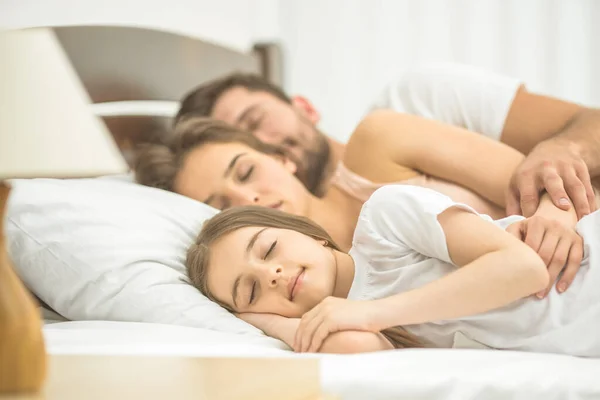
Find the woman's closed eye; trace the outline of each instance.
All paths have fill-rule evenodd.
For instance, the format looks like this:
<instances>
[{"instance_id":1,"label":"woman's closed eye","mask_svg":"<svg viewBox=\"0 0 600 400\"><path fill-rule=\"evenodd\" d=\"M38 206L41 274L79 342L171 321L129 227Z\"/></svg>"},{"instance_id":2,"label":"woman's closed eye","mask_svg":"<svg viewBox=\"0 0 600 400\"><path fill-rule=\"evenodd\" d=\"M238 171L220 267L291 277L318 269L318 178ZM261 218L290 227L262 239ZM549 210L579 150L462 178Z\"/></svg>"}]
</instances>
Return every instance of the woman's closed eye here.
<instances>
[{"instance_id":1,"label":"woman's closed eye","mask_svg":"<svg viewBox=\"0 0 600 400\"><path fill-rule=\"evenodd\" d=\"M246 181L251 177L253 172L254 172L254 166L252 165L244 172L240 174L239 178L241 182L245 182Z\"/></svg>"}]
</instances>

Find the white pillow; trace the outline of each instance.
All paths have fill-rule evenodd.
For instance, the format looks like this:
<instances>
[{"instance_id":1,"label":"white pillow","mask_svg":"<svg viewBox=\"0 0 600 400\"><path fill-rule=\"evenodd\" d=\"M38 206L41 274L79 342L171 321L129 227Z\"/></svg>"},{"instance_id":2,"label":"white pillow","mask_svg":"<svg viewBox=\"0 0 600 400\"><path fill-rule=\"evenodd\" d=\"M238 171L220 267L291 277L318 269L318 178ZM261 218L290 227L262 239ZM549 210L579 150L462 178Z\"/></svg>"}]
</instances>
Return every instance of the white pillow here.
<instances>
[{"instance_id":1,"label":"white pillow","mask_svg":"<svg viewBox=\"0 0 600 400\"><path fill-rule=\"evenodd\" d=\"M9 252L18 273L30 290L55 311L71 320L103 320L164 323L206 328L215 330L263 336L259 330L238 319L207 299L193 287L185 282L185 253L197 234L204 220L214 215L216 210L203 204L176 194L117 179L97 179L57 180L46 179L14 180L5 223Z\"/></svg>"}]
</instances>

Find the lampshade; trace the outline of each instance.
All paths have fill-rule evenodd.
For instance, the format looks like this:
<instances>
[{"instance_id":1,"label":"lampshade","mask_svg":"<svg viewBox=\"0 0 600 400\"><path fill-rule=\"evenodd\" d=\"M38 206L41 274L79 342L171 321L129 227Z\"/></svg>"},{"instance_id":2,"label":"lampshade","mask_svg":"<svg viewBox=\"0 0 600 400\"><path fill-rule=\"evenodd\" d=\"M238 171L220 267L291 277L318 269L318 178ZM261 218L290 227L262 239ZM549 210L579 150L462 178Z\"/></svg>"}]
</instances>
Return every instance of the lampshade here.
<instances>
[{"instance_id":1,"label":"lampshade","mask_svg":"<svg viewBox=\"0 0 600 400\"><path fill-rule=\"evenodd\" d=\"M52 31L48 29L29 29L13 31L0 32L0 180L10 178L51 177L85 177L124 172L127 166L112 138L101 120L94 116L89 108L89 98L72 66Z\"/></svg>"}]
</instances>

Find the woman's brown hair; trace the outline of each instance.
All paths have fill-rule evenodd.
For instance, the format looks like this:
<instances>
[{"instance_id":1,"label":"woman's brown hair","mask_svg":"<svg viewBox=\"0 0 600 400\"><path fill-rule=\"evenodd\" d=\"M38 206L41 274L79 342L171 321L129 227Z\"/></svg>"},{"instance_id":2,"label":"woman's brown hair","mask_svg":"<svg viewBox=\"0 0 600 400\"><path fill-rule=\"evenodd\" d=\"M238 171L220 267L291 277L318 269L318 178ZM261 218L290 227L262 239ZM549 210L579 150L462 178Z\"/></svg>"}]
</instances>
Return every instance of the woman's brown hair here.
<instances>
[{"instance_id":1,"label":"woman's brown hair","mask_svg":"<svg viewBox=\"0 0 600 400\"><path fill-rule=\"evenodd\" d=\"M262 142L251 134L238 129L221 121L197 115L193 113L189 113L181 117L170 136L161 143L151 143L140 146L136 157L134 167L137 183L170 191L174 191L175 181L185 159L189 152L196 148L209 143L240 143L265 154L283 156L282 150L274 146Z\"/></svg>"},{"instance_id":2,"label":"woman's brown hair","mask_svg":"<svg viewBox=\"0 0 600 400\"><path fill-rule=\"evenodd\" d=\"M217 300L211 292L208 286L208 272L210 260L210 249L212 244L229 233L247 227L264 227L293 230L319 241L325 241L327 246L334 250L341 251L329 234L320 226L307 218L286 213L275 209L253 206L231 208L222 212L205 222L195 242L188 250L186 262L186 266L191 283L207 297L232 312L229 306ZM381 332L392 344L396 348L405 348L424 347L422 341L401 327L392 327Z\"/></svg>"}]
</instances>

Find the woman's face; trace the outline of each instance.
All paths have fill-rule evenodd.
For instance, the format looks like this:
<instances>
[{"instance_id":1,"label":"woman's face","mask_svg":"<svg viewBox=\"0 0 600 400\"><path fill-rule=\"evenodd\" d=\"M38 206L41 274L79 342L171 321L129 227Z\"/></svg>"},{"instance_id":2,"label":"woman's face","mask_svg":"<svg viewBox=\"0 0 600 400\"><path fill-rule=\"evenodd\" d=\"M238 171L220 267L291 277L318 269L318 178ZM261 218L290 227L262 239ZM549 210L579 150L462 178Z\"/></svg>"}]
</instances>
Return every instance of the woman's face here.
<instances>
[{"instance_id":1,"label":"woman's face","mask_svg":"<svg viewBox=\"0 0 600 400\"><path fill-rule=\"evenodd\" d=\"M333 251L321 242L292 230L256 227L247 227L235 231L218 240L211 246L208 270L208 288L219 301L226 304L236 312L271 313L289 317L300 317L324 299L334 293L337 271L336 261Z\"/></svg>"},{"instance_id":2,"label":"woman's face","mask_svg":"<svg viewBox=\"0 0 600 400\"><path fill-rule=\"evenodd\" d=\"M309 193L298 179L293 175L296 167L294 163L282 157L264 154L241 143L209 143L194 149L186 156L175 183L175 192L203 202L221 210L235 206L254 205L274 208L298 215L306 215L308 204Z\"/></svg>"}]
</instances>

